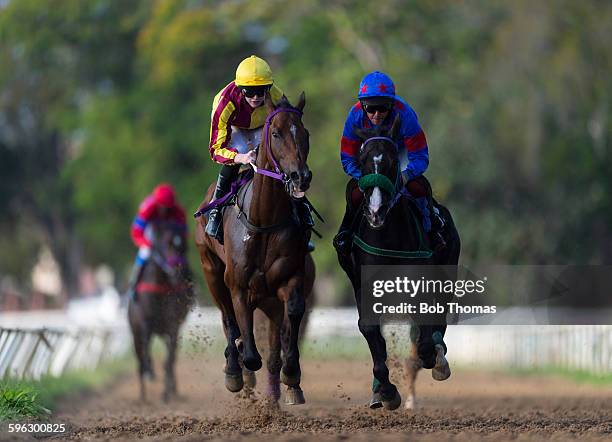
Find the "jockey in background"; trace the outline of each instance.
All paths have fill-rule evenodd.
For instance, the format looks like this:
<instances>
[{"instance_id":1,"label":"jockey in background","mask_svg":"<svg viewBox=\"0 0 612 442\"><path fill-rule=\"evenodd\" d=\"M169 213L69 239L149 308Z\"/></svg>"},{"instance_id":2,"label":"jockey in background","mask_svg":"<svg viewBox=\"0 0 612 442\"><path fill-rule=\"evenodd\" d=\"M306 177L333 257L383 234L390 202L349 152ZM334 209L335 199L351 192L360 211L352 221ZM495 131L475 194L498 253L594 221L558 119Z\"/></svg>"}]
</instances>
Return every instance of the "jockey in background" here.
<instances>
[{"instance_id":1,"label":"jockey in background","mask_svg":"<svg viewBox=\"0 0 612 442\"><path fill-rule=\"evenodd\" d=\"M401 125L396 141L397 147L406 153L400 155L402 181L409 193L413 196L422 216L424 230L430 234L434 249L444 248L445 242L439 230L445 225L433 205L431 186L423 174L429 165L428 147L425 135L419 124L416 113L403 98L395 94L395 86L390 77L378 70L366 75L361 82L358 94L359 101L352 107L346 120L341 141L341 161L345 173L354 180L353 192L357 187L356 183L361 177L358 160L359 150L363 142L355 133L354 128L370 128L380 125L391 126L395 118L399 114ZM352 242L352 226L354 215L349 201L346 212L338 233L334 239L334 245L338 251L345 255L350 254Z\"/></svg>"},{"instance_id":2,"label":"jockey in background","mask_svg":"<svg viewBox=\"0 0 612 442\"><path fill-rule=\"evenodd\" d=\"M272 103L277 104L284 94L274 83L271 69L267 62L253 54L241 62L237 68L235 78L215 96L212 108L209 150L212 160L222 165L211 201L221 198L230 191L231 183L237 178L241 164L256 163L256 147L261 143L261 131L269 110L264 106L265 94L269 93ZM205 232L223 244L222 212L220 208L214 208L209 213ZM302 222L313 224L309 209L306 204L297 204Z\"/></svg>"},{"instance_id":3,"label":"jockey in background","mask_svg":"<svg viewBox=\"0 0 612 442\"><path fill-rule=\"evenodd\" d=\"M147 227L149 223L161 220L166 221L174 222L179 226L183 226L186 234L186 225L185 210L177 203L175 192L172 186L166 183L162 183L157 186L150 195L145 198L140 205L138 212L131 226L131 237L133 242L139 249L132 271L129 282L128 295L130 299L135 299L135 295L136 287L142 275L142 271L151 254L152 243Z\"/></svg>"}]
</instances>

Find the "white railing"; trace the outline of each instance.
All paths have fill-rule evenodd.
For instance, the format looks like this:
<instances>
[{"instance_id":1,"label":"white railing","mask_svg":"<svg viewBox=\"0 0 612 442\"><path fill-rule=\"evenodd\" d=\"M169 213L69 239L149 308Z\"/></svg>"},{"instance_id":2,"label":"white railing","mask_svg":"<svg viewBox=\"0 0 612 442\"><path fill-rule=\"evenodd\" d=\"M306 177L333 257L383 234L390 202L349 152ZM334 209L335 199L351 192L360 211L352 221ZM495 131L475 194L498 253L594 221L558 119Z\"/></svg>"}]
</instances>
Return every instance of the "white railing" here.
<instances>
[{"instance_id":1,"label":"white railing","mask_svg":"<svg viewBox=\"0 0 612 442\"><path fill-rule=\"evenodd\" d=\"M521 325L517 326L499 325L457 325L448 327L445 339L449 349L448 357L451 363L461 366L481 368L549 368L553 367L574 370L583 370L594 373L612 373L612 325ZM314 339L323 337L354 338L361 338L357 324L358 316L355 308L315 308L310 315L305 339ZM207 307L194 311L188 318L186 330L205 331L208 336L222 338L221 317L217 308ZM397 345L397 352L407 353L409 327L405 326L390 325L385 327L385 335L394 334Z\"/></svg>"},{"instance_id":2,"label":"white railing","mask_svg":"<svg viewBox=\"0 0 612 442\"><path fill-rule=\"evenodd\" d=\"M119 308L119 298L116 292L108 292L104 296L73 302L66 311L37 311L0 313L0 378L38 379L45 375L59 376L68 371L75 370L94 369L101 363L125 354L131 347L131 339L127 323L125 311Z\"/></svg>"},{"instance_id":3,"label":"white railing","mask_svg":"<svg viewBox=\"0 0 612 442\"><path fill-rule=\"evenodd\" d=\"M108 308L100 309L99 305L93 303L89 306L82 304L72 316L69 312L8 314L0 314L0 377L38 378L46 374L57 376L71 369L94 368L101 362L124 354L131 349L131 340L125 310L117 309L111 316ZM597 373L612 373L612 325L542 326L457 325L448 327L445 339L449 349L448 357L452 364L482 368L548 368L553 367ZM354 338L362 339L357 327L357 313L355 308L315 308L310 314L306 339L314 340L323 337ZM213 307L195 308L189 315L181 334L185 337L202 332L212 339L224 339L219 310ZM386 333L395 333L399 353L407 353L408 326L387 326ZM94 310L104 312L103 320L95 320Z\"/></svg>"},{"instance_id":4,"label":"white railing","mask_svg":"<svg viewBox=\"0 0 612 442\"><path fill-rule=\"evenodd\" d=\"M130 342L126 337L126 330L122 328L118 329L107 328L101 329L76 329L71 331L63 330L39 329L20 329L0 328L0 378L38 379L45 375L59 376L66 372L71 370L94 369L102 362L113 358L125 353Z\"/></svg>"}]
</instances>

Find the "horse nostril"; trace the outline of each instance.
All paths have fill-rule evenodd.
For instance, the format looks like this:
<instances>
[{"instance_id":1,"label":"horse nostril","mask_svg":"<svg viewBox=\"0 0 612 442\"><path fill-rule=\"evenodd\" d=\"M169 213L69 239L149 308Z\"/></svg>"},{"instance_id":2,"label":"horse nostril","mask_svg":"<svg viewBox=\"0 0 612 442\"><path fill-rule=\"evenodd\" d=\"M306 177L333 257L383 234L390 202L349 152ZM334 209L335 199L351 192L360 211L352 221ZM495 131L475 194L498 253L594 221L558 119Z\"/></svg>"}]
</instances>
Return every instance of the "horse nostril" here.
<instances>
[{"instance_id":1,"label":"horse nostril","mask_svg":"<svg viewBox=\"0 0 612 442\"><path fill-rule=\"evenodd\" d=\"M305 183L310 183L312 179L312 173L309 169L307 172L302 174L302 181Z\"/></svg>"},{"instance_id":2,"label":"horse nostril","mask_svg":"<svg viewBox=\"0 0 612 442\"><path fill-rule=\"evenodd\" d=\"M290 179L293 181L298 181L300 177L298 173L294 171L290 173Z\"/></svg>"}]
</instances>

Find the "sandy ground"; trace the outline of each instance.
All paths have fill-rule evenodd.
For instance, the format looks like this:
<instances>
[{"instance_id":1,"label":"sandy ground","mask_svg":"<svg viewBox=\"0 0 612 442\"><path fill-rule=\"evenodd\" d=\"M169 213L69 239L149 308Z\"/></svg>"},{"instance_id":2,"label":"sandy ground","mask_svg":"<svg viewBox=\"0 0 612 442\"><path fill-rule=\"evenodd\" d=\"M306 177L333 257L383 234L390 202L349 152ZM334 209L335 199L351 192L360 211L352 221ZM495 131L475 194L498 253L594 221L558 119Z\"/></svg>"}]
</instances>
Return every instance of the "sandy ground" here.
<instances>
[{"instance_id":1,"label":"sandy ground","mask_svg":"<svg viewBox=\"0 0 612 442\"><path fill-rule=\"evenodd\" d=\"M464 440L612 440L612 388L574 383L563 378L545 377L524 377L456 370L448 381L434 382L428 370L419 372L417 391L420 409L414 411L401 408L395 411L369 410L365 405L369 399L370 363L365 360L304 361L302 386L306 397L307 405L271 407L262 400L265 372L259 371L259 383L253 398L227 392L223 385L222 360L202 354L188 354L182 353L177 370L180 397L166 404L161 401L161 360L155 361L159 379L150 385L148 404L139 402L139 387L135 373L126 375L104 390L66 399L51 420L66 423L69 431L57 438L75 440L266 440L275 439L296 441L311 440ZM407 393L400 363L391 363L392 375L404 397ZM15 439L4 432L1 438Z\"/></svg>"}]
</instances>

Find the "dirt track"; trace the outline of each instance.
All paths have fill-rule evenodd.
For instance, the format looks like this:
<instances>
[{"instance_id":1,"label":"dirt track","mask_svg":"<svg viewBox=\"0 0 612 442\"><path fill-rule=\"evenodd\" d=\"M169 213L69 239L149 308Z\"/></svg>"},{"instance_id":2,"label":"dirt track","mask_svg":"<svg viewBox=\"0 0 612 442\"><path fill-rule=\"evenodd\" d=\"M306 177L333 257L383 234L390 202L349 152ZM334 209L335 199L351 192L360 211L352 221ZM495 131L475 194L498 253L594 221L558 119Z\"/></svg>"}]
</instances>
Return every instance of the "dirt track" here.
<instances>
[{"instance_id":1,"label":"dirt track","mask_svg":"<svg viewBox=\"0 0 612 442\"><path fill-rule=\"evenodd\" d=\"M302 384L308 405L275 409L256 399L240 398L226 391L223 385L222 360L211 360L202 355L183 355L178 368L179 390L183 396L168 404L160 403L161 381L150 387L150 403L138 403L138 384L135 376L128 375L104 391L65 402L52 421L70 423L70 439L103 440L225 440L269 440L272 435L281 440L388 440L414 438L421 440L504 440L508 439L529 440L579 438L583 440L612 440L612 389L572 383L564 379L535 377L521 378L513 376L456 371L449 380L441 383L432 380L429 371L420 372L416 393L421 405L418 411L398 410L393 412L366 409L365 404L369 398L370 364L366 361L305 361ZM402 381L400 391L405 394L406 388ZM161 363L157 359L158 379ZM400 371L395 367L396 381ZM260 375L260 388L265 383Z\"/></svg>"}]
</instances>

